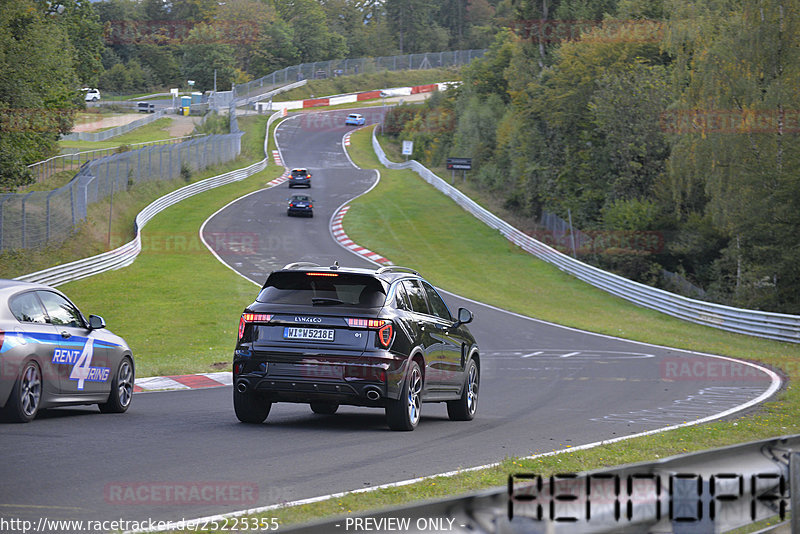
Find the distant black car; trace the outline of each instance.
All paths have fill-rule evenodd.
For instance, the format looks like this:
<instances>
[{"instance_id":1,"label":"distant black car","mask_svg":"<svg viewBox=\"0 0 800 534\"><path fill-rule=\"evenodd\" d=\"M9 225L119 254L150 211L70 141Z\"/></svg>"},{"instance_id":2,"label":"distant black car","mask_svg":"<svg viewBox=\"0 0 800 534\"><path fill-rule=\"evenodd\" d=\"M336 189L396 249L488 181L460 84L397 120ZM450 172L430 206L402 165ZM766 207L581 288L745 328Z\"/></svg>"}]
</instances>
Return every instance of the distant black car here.
<instances>
[{"instance_id":1,"label":"distant black car","mask_svg":"<svg viewBox=\"0 0 800 534\"><path fill-rule=\"evenodd\" d=\"M469 310L461 308L455 318L436 289L412 270L400 267L385 267L375 270L318 266L310 263L294 263L271 273L255 301L245 309L241 317L233 364L234 408L239 421L261 424L267 417L274 402L308 403L316 414L334 414L341 404L384 408L389 428L396 430L414 430L419 422L422 402L445 402L451 420L472 420L476 411L480 379L480 360L478 346L466 326L474 318Z\"/></svg>"},{"instance_id":2,"label":"distant black car","mask_svg":"<svg viewBox=\"0 0 800 534\"><path fill-rule=\"evenodd\" d=\"M288 216L301 215L309 217L313 217L313 201L309 195L294 195L288 199L288 203L287 212Z\"/></svg>"},{"instance_id":3,"label":"distant black car","mask_svg":"<svg viewBox=\"0 0 800 534\"><path fill-rule=\"evenodd\" d=\"M302 185L311 188L311 178L312 174L308 170L304 168L296 168L292 169L289 177L289 188Z\"/></svg>"}]
</instances>

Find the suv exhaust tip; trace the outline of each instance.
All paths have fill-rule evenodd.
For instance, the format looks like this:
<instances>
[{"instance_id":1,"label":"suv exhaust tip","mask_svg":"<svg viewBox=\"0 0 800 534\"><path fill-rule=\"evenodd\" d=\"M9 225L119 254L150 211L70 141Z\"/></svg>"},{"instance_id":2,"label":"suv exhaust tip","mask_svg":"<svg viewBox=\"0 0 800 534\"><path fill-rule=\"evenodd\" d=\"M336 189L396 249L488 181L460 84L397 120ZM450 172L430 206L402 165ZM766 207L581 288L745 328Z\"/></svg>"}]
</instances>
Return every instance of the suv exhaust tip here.
<instances>
[{"instance_id":1,"label":"suv exhaust tip","mask_svg":"<svg viewBox=\"0 0 800 534\"><path fill-rule=\"evenodd\" d=\"M373 387L368 387L366 390L366 396L369 400L374 401L380 400L381 394L380 390L376 387L372 386Z\"/></svg>"},{"instance_id":2,"label":"suv exhaust tip","mask_svg":"<svg viewBox=\"0 0 800 534\"><path fill-rule=\"evenodd\" d=\"M240 393L244 393L246 392L248 388L248 384L246 381L242 380L237 383L236 388L237 392Z\"/></svg>"}]
</instances>

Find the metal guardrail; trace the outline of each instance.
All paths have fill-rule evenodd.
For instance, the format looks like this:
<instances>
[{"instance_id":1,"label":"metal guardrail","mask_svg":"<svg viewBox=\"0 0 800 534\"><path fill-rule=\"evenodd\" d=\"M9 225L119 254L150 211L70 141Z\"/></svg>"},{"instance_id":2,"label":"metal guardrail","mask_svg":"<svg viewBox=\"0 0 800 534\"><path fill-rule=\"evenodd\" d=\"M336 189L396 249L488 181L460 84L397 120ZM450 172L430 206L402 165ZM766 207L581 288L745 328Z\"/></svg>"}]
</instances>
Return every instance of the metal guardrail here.
<instances>
[{"instance_id":1,"label":"metal guardrail","mask_svg":"<svg viewBox=\"0 0 800 534\"><path fill-rule=\"evenodd\" d=\"M88 277L100 273L131 265L141 251L141 231L148 221L165 209L187 198L223 185L245 179L266 168L269 160L267 147L269 138L268 134L271 124L280 117L280 113L275 113L268 120L264 144L265 158L255 164L192 184L184 187L157 199L142 210L135 219L135 239L113 250L104 253L21 276L14 279L29 282L36 282L54 286Z\"/></svg>"},{"instance_id":2,"label":"metal guardrail","mask_svg":"<svg viewBox=\"0 0 800 534\"><path fill-rule=\"evenodd\" d=\"M116 136L123 134L150 123L161 118L167 114L174 112L174 108L165 108L124 125L117 126L100 132L75 132L61 136L61 140L80 141L89 141L93 142L104 141Z\"/></svg>"},{"instance_id":3,"label":"metal guardrail","mask_svg":"<svg viewBox=\"0 0 800 534\"><path fill-rule=\"evenodd\" d=\"M800 343L800 316L744 309L696 300L644 285L579 261L527 235L480 206L464 194L415 160L399 163L389 162L373 131L373 147L381 163L391 169L412 169L426 181L453 200L468 212L492 228L496 229L510 241L533 255L586 282L609 293L644 307L656 310L687 321L728 331L788 342Z\"/></svg>"},{"instance_id":4,"label":"metal guardrail","mask_svg":"<svg viewBox=\"0 0 800 534\"><path fill-rule=\"evenodd\" d=\"M425 533L440 532L471 534L533 534L630 533L709 533L724 532L776 516L785 518L787 510L800 508L800 436L793 435L672 457L652 462L639 463L582 473L542 477L532 473L522 473L510 476L508 486L445 499L373 512L355 514L283 530L295 534L317 534L352 531ZM800 532L800 514L792 514L792 532Z\"/></svg>"},{"instance_id":5,"label":"metal guardrail","mask_svg":"<svg viewBox=\"0 0 800 534\"><path fill-rule=\"evenodd\" d=\"M304 79L300 81L281 86L277 88L256 96L237 100L237 105L239 106L252 104L261 101L271 99L276 95L306 85L309 81Z\"/></svg>"},{"instance_id":6,"label":"metal guardrail","mask_svg":"<svg viewBox=\"0 0 800 534\"><path fill-rule=\"evenodd\" d=\"M469 63L473 59L484 55L487 49L473 49L379 57L331 60L290 66L257 79L234 87L235 97L237 101L250 103L264 94L288 83L309 79L315 79L391 70L420 70L461 65Z\"/></svg>"}]
</instances>

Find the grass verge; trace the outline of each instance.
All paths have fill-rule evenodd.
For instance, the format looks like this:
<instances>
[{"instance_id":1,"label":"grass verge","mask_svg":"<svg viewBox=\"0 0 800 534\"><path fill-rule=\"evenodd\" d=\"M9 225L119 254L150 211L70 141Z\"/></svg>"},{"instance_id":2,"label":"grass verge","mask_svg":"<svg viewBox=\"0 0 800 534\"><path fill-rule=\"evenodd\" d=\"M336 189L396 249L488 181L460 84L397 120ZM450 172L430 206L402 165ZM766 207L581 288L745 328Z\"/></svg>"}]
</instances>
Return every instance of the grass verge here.
<instances>
[{"instance_id":1,"label":"grass verge","mask_svg":"<svg viewBox=\"0 0 800 534\"><path fill-rule=\"evenodd\" d=\"M356 242L400 264L416 268L437 285L458 294L531 316L583 329L646 342L754 360L782 369L791 380L797 378L800 346L743 336L689 323L633 305L582 282L533 257L508 242L501 234L486 227L411 171L391 171L380 165L371 148L371 127L352 134L350 156L361 168L379 168L382 176L380 184L368 194L355 200L343 223L349 236ZM531 459L506 458L497 467L427 480L411 485L346 496L317 503L271 511L260 516L277 518L281 524L304 522L328 516L384 508L421 500L444 497L506 484L509 474L523 472L545 474L576 472L641 461L648 461L688 452L800 432L800 397L791 385L753 414L577 451L561 448L570 453ZM447 221L448 232L441 232L442 221ZM484 282L492 279L491 288Z\"/></svg>"}]
</instances>

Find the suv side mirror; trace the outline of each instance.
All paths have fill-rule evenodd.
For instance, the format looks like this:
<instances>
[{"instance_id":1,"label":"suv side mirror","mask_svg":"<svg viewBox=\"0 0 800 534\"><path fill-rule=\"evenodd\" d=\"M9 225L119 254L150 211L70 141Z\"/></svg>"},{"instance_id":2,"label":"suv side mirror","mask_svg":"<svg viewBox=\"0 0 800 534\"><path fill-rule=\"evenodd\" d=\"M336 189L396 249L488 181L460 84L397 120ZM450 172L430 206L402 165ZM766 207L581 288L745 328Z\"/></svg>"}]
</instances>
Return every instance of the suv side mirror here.
<instances>
[{"instance_id":1,"label":"suv side mirror","mask_svg":"<svg viewBox=\"0 0 800 534\"><path fill-rule=\"evenodd\" d=\"M456 326L460 326L462 324L466 324L472 322L473 319L473 315L471 311L465 308L459 308L458 313L458 318Z\"/></svg>"},{"instance_id":2,"label":"suv side mirror","mask_svg":"<svg viewBox=\"0 0 800 534\"><path fill-rule=\"evenodd\" d=\"M98 329L102 329L106 327L106 324L104 320L101 316L93 315L89 315L89 325L90 329L94 330Z\"/></svg>"}]
</instances>

